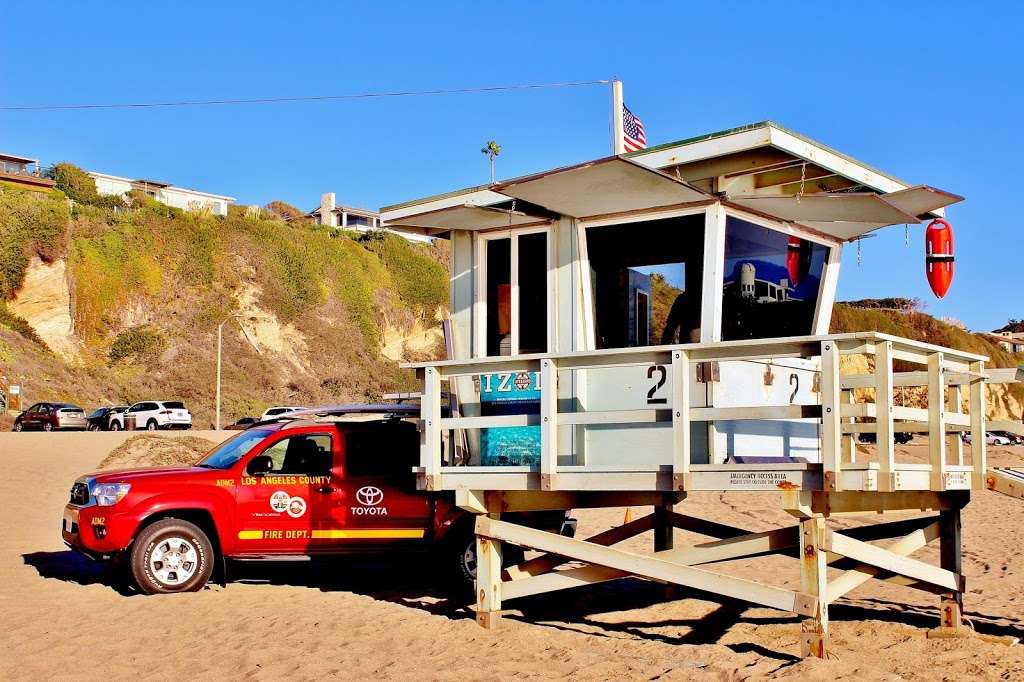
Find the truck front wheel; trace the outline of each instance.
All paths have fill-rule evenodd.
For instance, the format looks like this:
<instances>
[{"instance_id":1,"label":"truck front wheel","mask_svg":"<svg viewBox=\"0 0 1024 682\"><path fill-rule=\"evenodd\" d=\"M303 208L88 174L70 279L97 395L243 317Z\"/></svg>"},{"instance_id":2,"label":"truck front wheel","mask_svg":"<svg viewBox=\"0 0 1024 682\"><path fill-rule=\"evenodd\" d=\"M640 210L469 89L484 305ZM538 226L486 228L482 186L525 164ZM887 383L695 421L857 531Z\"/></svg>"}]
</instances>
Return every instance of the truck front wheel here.
<instances>
[{"instance_id":1,"label":"truck front wheel","mask_svg":"<svg viewBox=\"0 0 1024 682\"><path fill-rule=\"evenodd\" d=\"M131 550L130 557L130 568L134 581L140 590L147 594L155 594L197 591L203 588L211 576L214 563L214 550L208 536L196 525L179 519L169 518L158 521L147 527L140 533Z\"/></svg>"}]
</instances>

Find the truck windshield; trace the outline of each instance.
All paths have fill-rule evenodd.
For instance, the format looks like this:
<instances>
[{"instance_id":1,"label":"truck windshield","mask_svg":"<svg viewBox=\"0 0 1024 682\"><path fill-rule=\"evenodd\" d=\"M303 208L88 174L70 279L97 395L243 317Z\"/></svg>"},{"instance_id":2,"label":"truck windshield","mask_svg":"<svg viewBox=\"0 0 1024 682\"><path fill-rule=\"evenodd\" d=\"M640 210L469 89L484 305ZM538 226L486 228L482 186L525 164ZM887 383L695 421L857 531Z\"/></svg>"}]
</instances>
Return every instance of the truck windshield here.
<instances>
[{"instance_id":1,"label":"truck windshield","mask_svg":"<svg viewBox=\"0 0 1024 682\"><path fill-rule=\"evenodd\" d=\"M215 469L228 469L272 432L271 430L257 429L244 431L223 443L212 451L200 462L198 466Z\"/></svg>"}]
</instances>

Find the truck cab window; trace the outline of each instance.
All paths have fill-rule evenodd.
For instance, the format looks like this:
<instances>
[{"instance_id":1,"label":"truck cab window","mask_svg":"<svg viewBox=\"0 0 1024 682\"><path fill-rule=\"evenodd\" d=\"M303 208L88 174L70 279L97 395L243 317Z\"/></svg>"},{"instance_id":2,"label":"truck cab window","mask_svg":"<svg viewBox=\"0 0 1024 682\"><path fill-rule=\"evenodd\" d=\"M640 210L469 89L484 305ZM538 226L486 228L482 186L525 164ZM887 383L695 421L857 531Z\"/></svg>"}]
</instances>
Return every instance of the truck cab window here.
<instances>
[{"instance_id":1,"label":"truck cab window","mask_svg":"<svg viewBox=\"0 0 1024 682\"><path fill-rule=\"evenodd\" d=\"M418 435L413 425L404 423L375 425L365 429L351 430L345 434L345 477L379 477L412 476L412 467L418 465Z\"/></svg>"},{"instance_id":2,"label":"truck cab window","mask_svg":"<svg viewBox=\"0 0 1024 682\"><path fill-rule=\"evenodd\" d=\"M277 442L261 454L271 460L271 469L266 473L288 475L322 475L328 473L331 467L331 436L324 434L300 435L290 437Z\"/></svg>"}]
</instances>

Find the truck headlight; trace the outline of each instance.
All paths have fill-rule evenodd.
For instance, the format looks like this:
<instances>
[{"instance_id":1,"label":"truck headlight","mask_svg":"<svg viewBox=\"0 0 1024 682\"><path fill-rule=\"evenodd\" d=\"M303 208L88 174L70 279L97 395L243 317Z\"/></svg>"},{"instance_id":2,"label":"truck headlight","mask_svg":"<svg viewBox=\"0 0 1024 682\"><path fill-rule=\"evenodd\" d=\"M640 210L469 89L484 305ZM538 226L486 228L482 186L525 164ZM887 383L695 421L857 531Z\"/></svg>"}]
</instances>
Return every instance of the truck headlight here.
<instances>
[{"instance_id":1,"label":"truck headlight","mask_svg":"<svg viewBox=\"0 0 1024 682\"><path fill-rule=\"evenodd\" d=\"M109 483L105 484L95 484L92 490L93 497L99 506L111 506L122 500L129 492L131 485L127 483Z\"/></svg>"}]
</instances>

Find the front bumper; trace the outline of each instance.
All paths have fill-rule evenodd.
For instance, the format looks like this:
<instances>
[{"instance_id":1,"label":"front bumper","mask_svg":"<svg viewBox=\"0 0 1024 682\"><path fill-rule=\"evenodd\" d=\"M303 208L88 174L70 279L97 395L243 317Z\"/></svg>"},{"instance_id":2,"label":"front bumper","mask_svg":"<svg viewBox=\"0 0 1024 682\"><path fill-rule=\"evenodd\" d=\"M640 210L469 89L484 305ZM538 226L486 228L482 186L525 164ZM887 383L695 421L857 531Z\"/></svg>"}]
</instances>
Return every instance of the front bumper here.
<instances>
[{"instance_id":1,"label":"front bumper","mask_svg":"<svg viewBox=\"0 0 1024 682\"><path fill-rule=\"evenodd\" d=\"M62 539L68 547L90 558L98 560L109 560L122 551L131 543L131 529L134 525L124 519L119 519L110 515L111 507L83 506L68 504L64 510L61 526Z\"/></svg>"}]
</instances>

